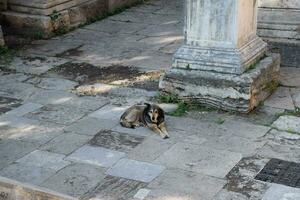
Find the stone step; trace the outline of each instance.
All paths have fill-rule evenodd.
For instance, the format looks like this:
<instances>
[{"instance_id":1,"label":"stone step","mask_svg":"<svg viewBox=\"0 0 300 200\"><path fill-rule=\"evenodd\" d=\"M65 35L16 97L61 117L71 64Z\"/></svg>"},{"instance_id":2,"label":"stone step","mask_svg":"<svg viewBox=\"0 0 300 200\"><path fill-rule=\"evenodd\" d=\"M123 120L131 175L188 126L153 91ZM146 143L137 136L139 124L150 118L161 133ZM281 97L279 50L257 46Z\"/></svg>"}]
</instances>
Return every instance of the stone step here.
<instances>
[{"instance_id":1,"label":"stone step","mask_svg":"<svg viewBox=\"0 0 300 200\"><path fill-rule=\"evenodd\" d=\"M27 184L26 184L6 178L0 176L0 199L3 200L9 200L16 199L14 200L33 199L38 199L57 200L77 200L79 199L73 197L56 192L40 187Z\"/></svg>"}]
</instances>

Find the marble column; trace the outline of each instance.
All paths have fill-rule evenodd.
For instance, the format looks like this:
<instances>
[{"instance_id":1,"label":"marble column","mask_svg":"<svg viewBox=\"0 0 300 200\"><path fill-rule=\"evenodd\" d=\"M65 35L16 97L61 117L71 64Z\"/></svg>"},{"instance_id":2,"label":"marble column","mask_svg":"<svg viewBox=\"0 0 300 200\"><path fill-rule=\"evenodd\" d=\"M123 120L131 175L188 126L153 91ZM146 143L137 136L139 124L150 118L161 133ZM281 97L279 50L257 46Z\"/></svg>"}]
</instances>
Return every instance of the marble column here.
<instances>
[{"instance_id":1,"label":"marble column","mask_svg":"<svg viewBox=\"0 0 300 200\"><path fill-rule=\"evenodd\" d=\"M272 89L277 85L280 59L278 55L266 55L267 45L256 35L257 21L257 0L186 0L185 25L184 29L185 35L185 42L174 55L172 68L167 71L160 81L160 88L163 92L176 94L187 100L192 100L226 110L230 110L244 112L249 112L270 94Z\"/></svg>"}]
</instances>

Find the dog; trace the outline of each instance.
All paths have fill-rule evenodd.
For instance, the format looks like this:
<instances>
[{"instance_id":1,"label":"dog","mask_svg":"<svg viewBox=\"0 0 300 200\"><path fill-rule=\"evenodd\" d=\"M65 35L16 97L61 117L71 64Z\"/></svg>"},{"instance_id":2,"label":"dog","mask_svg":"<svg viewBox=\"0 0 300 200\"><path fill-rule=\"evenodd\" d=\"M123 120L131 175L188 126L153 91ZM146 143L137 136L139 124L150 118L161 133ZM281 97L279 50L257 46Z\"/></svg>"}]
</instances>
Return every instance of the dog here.
<instances>
[{"instance_id":1,"label":"dog","mask_svg":"<svg viewBox=\"0 0 300 200\"><path fill-rule=\"evenodd\" d=\"M153 131L158 134L164 139L170 138L168 132L166 128L164 111L158 106L154 104L144 103L144 105L134 105L129 108L124 112L120 118L120 124L124 127L129 128L133 128L140 126L144 126L149 128Z\"/></svg>"}]
</instances>

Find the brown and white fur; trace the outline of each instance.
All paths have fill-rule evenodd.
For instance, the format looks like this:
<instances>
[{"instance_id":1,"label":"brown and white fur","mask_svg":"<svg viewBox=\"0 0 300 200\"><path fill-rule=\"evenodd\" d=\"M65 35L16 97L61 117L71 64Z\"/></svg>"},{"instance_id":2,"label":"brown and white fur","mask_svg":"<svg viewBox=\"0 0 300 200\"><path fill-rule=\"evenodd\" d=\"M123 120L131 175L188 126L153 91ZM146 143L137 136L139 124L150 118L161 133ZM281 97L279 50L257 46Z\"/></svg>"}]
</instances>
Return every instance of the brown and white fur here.
<instances>
[{"instance_id":1,"label":"brown and white fur","mask_svg":"<svg viewBox=\"0 0 300 200\"><path fill-rule=\"evenodd\" d=\"M124 127L130 128L134 128L140 126L140 125L145 126L149 128L159 135L164 139L169 138L169 135L166 128L164 113L163 109L162 109L158 106L154 104L150 104L146 103L143 105L136 105L132 106L126 110L123 114L120 119L120 124Z\"/></svg>"}]
</instances>

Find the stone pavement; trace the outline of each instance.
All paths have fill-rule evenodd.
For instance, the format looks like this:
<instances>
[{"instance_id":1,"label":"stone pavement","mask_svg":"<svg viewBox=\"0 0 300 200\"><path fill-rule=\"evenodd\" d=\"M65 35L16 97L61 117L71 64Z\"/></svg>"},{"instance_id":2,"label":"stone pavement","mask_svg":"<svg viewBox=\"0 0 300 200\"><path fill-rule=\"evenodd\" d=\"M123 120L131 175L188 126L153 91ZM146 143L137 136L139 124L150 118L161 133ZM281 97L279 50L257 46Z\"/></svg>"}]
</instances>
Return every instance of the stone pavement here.
<instances>
[{"instance_id":1,"label":"stone pavement","mask_svg":"<svg viewBox=\"0 0 300 200\"><path fill-rule=\"evenodd\" d=\"M293 162L300 162L300 70L295 68L282 68L281 87L259 108L248 115L241 115L219 111L190 111L183 117L167 116L167 123L171 138L166 141L145 128L129 129L122 128L118 122L120 115L129 105L144 101L155 102L159 77L162 71L170 66L172 55L182 40L182 2L178 0L170 3L165 0L153 0L144 4L103 20L50 40L36 41L13 58L11 63L1 63L0 91L0 176L45 189L82 199L125 200L129 199L162 200L226 200L239 199L264 200L287 199L299 200L300 189L256 180L256 176L272 157ZM6 195L4 187L0 182L0 197Z\"/></svg>"}]
</instances>

